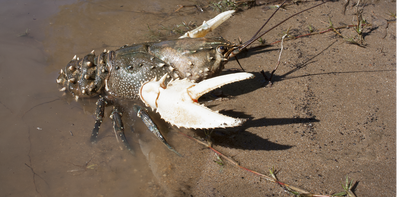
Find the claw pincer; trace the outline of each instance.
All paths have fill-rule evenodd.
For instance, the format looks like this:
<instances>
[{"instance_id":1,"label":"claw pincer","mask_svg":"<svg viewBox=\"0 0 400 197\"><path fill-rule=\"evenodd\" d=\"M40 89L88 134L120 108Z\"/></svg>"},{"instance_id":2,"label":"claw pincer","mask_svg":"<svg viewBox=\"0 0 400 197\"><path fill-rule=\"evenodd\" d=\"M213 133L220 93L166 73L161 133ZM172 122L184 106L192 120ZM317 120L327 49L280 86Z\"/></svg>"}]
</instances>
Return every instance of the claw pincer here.
<instances>
[{"instance_id":1,"label":"claw pincer","mask_svg":"<svg viewBox=\"0 0 400 197\"><path fill-rule=\"evenodd\" d=\"M228 84L247 79L254 78L253 74L242 72L244 73L237 73L220 76L204 80L198 83L192 82L186 79L179 79L171 81L165 86L165 82L167 75L165 75L158 81L151 81L143 84L140 90L140 98L144 103L160 114L161 118L173 125L186 128L202 129L223 128L240 126L246 120L223 115L197 103L197 101L202 95L222 86Z\"/></svg>"}]
</instances>

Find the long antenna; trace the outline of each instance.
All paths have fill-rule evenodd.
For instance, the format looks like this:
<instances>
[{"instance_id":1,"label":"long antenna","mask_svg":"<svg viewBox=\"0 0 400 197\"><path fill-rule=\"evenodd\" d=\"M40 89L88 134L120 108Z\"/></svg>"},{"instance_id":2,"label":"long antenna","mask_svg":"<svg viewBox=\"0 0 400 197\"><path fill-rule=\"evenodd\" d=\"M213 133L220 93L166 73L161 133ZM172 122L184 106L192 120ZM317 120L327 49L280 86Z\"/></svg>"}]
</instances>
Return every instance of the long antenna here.
<instances>
[{"instance_id":1,"label":"long antenna","mask_svg":"<svg viewBox=\"0 0 400 197\"><path fill-rule=\"evenodd\" d=\"M267 20L262 26L254 35L250 40L245 43L245 44L251 40L253 40L258 34L265 26L270 20L277 12L286 2L288 0L285 0L274 12Z\"/></svg>"},{"instance_id":2,"label":"long antenna","mask_svg":"<svg viewBox=\"0 0 400 197\"><path fill-rule=\"evenodd\" d=\"M288 20L293 17L299 14L314 8L319 6L327 2L324 1L321 3L306 9L292 15L277 24L269 29L263 32L259 35L258 34L261 30L268 22L270 19L277 11L286 1L273 13L273 14L264 24L261 29L259 29L255 35L248 41L247 41L242 45L238 47L239 51L240 51L245 48L252 44L254 42L261 37L270 31Z\"/></svg>"}]
</instances>

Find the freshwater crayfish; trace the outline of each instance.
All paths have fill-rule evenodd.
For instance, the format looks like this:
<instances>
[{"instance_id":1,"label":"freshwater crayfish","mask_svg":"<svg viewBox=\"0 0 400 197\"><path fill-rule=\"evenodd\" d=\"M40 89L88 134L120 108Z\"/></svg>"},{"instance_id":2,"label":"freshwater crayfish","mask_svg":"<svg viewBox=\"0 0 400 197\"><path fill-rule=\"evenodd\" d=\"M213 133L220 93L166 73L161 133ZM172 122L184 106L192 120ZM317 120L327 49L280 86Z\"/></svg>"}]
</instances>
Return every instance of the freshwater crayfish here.
<instances>
[{"instance_id":1,"label":"freshwater crayfish","mask_svg":"<svg viewBox=\"0 0 400 197\"><path fill-rule=\"evenodd\" d=\"M104 115L105 106L113 106L111 116L114 131L128 149L133 152L124 134L124 127L121 119L122 111L117 104L121 100L142 100L144 104L159 113L162 118L172 125L179 127L202 129L222 128L239 126L246 120L225 116L196 103L198 98L208 92L227 84L247 79L254 78L251 73L237 73L216 77L223 69L229 58L234 57L251 44L277 26L294 16L324 3L317 5L293 15L266 31L259 33L279 8L273 14L250 40L240 45L233 44L222 38L193 38L205 36L205 32L210 31L229 18L234 11L229 11L222 13L215 18L203 23L200 27L186 34L189 38L184 38L159 42L152 42L122 47L114 51L105 50L97 57L93 51L81 59L74 57L60 73L56 81L62 87L59 91L69 91L77 101L79 97L91 97L100 95L97 104L95 125L91 137L91 142L96 142L99 131ZM134 110L152 132L170 149L178 154L167 142L145 109L139 105L135 105Z\"/></svg>"}]
</instances>

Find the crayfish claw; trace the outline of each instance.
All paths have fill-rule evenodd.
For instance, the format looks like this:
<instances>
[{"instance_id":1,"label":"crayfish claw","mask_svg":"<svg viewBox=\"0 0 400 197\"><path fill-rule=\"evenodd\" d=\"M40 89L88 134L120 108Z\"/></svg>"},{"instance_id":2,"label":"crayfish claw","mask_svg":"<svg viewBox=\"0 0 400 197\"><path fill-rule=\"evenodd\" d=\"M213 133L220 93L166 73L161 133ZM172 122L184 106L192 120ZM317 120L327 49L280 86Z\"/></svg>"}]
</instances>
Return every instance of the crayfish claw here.
<instances>
[{"instance_id":1,"label":"crayfish claw","mask_svg":"<svg viewBox=\"0 0 400 197\"><path fill-rule=\"evenodd\" d=\"M236 10L228 10L230 11L226 11L219 14L215 17L207 21L204 21L203 24L195 29L185 33L184 35L179 38L198 38L206 36L207 33L212 31L215 29L225 21L229 19L235 11Z\"/></svg>"},{"instance_id":2,"label":"crayfish claw","mask_svg":"<svg viewBox=\"0 0 400 197\"><path fill-rule=\"evenodd\" d=\"M224 85L243 80L253 78L252 74L242 72L244 73L237 73L211 78L198 83L191 82L187 80L180 80L170 81L165 89L160 85L164 83L163 77L160 81L150 82L142 85L140 92L140 96L143 102L149 105L160 114L161 118L173 125L179 127L199 129L206 129L219 128L234 127L242 125L246 121L245 119L235 118L223 115L197 103L197 99L204 94Z\"/></svg>"}]
</instances>

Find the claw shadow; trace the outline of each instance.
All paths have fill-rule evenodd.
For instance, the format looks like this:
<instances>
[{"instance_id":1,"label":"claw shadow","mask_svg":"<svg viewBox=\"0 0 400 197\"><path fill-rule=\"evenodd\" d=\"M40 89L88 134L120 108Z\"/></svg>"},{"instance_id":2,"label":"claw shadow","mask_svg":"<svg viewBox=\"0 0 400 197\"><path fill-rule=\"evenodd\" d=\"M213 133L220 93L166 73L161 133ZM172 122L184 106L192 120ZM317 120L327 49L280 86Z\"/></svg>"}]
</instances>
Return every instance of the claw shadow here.
<instances>
[{"instance_id":1,"label":"claw shadow","mask_svg":"<svg viewBox=\"0 0 400 197\"><path fill-rule=\"evenodd\" d=\"M294 146L289 145L285 145L273 142L270 141L250 132L244 131L239 132L232 134L227 135L225 131L224 132L220 132L217 130L215 130L211 138L214 145L217 145L236 149L249 150L262 150L266 151L279 150L286 150L291 148Z\"/></svg>"},{"instance_id":2,"label":"claw shadow","mask_svg":"<svg viewBox=\"0 0 400 197\"><path fill-rule=\"evenodd\" d=\"M312 118L265 118L255 119L250 115L240 112L229 110L221 110L220 113L228 116L244 118L248 120L241 127L213 129L211 135L207 136L206 132L212 130L200 129L194 130L189 128L189 132L194 132L197 137L204 139L211 137L213 144L236 149L251 150L263 150L267 151L274 150L286 150L291 148L294 146L288 145L280 144L261 137L256 134L246 131L248 128L255 127L261 127L277 125L281 125L302 123L319 122L319 120ZM139 134L143 137L148 136L155 139L156 137L149 133L150 132L141 122L136 116L135 112L125 106L124 111L125 113L124 118L124 122L136 128L131 132L125 131L126 136L133 149L138 150L139 146L134 138L138 137L133 133ZM181 130L178 128L173 126L173 130L169 124L162 120L158 113L148 111L148 113L164 135L168 135L169 132L174 132L175 129ZM128 102L131 103L137 104L137 102ZM142 135L147 132L149 134ZM175 144L169 144L173 146ZM146 141L146 139L141 139Z\"/></svg>"},{"instance_id":3,"label":"claw shadow","mask_svg":"<svg viewBox=\"0 0 400 197\"><path fill-rule=\"evenodd\" d=\"M294 147L290 145L285 145L273 142L270 141L250 132L246 131L249 127L260 127L277 125L281 125L303 123L319 122L320 120L313 118L265 118L255 119L249 115L243 113L230 110L222 111L221 109L220 113L228 116L244 118L248 119L243 126L236 128L213 129L213 132L211 133L211 137L213 144L226 147L238 149L249 150L263 150L267 151L272 150L285 150ZM205 134L207 130L193 130L198 136L204 138L209 137Z\"/></svg>"}]
</instances>

